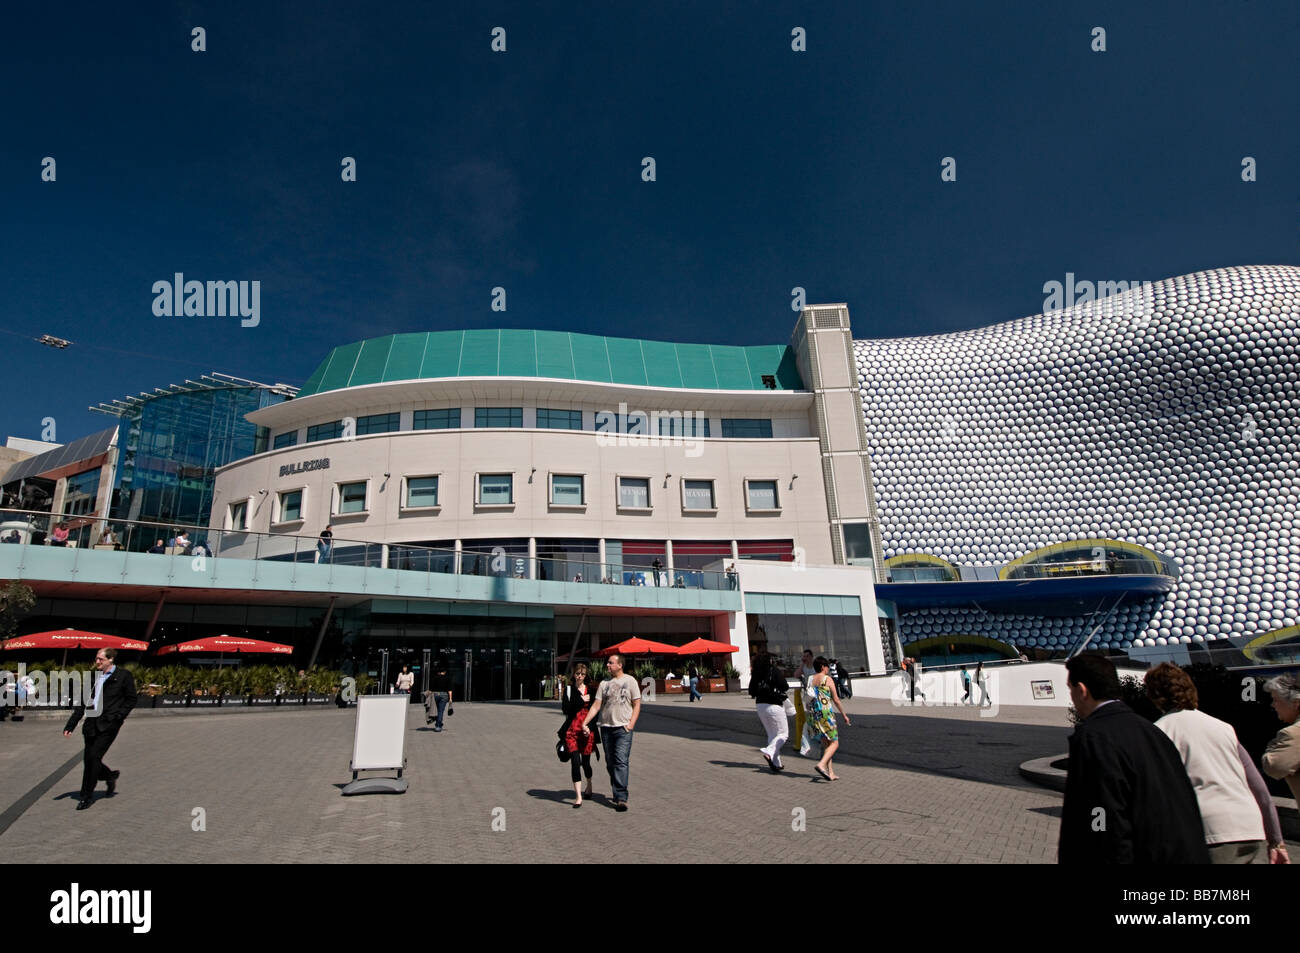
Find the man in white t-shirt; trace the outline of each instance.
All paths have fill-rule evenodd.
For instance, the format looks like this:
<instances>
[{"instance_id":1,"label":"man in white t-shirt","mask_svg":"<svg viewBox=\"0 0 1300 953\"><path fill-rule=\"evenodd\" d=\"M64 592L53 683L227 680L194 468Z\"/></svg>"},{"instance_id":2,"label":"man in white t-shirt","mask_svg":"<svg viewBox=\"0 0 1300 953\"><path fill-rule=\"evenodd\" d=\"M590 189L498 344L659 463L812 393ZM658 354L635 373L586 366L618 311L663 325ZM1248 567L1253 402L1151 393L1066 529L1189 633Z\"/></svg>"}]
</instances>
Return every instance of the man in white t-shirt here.
<instances>
[{"instance_id":1,"label":"man in white t-shirt","mask_svg":"<svg viewBox=\"0 0 1300 953\"><path fill-rule=\"evenodd\" d=\"M582 729L585 734L592 720L598 717L607 768L610 776L614 806L617 811L627 811L629 766L632 735L641 707L640 687L636 679L623 673L623 657L614 653L607 661L607 668L612 677L602 682L597 689L594 700L583 722Z\"/></svg>"}]
</instances>

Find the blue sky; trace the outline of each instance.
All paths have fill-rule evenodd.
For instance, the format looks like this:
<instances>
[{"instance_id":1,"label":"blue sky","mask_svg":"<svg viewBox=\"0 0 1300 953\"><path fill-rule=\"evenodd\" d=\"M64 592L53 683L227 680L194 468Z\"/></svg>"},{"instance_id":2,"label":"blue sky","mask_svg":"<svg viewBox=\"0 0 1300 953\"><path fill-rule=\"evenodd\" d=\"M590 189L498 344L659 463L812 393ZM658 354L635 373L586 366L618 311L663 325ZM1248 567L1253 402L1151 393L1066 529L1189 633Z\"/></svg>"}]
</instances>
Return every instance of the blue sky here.
<instances>
[{"instance_id":1,"label":"blue sky","mask_svg":"<svg viewBox=\"0 0 1300 953\"><path fill-rule=\"evenodd\" d=\"M1293 3L749 3L385 5L310 3L79 4L9 9L0 54L6 101L0 145L0 339L8 370L0 379L0 432L37 439L50 416L63 443L112 423L86 407L214 370L267 382L302 383L333 345L390 332L492 327L540 328L731 345L787 342L792 327L791 288L805 287L809 301L848 301L856 337L901 336L976 327L1042 311L1044 281L1157 279L1219 266L1300 262L1300 87L1295 72L1300 6ZM190 279L261 281L260 325L244 329L236 317L154 316L152 285L178 272ZM57 351L30 341L44 332L75 342ZM340 181L342 157L357 158L357 182ZM1257 159L1257 182L1241 181L1242 157ZM942 157L956 158L957 181L940 181ZM56 158L57 181L41 182L42 157ZM206 52L191 51L192 27L206 28ZM507 312L490 310L495 286L506 288ZM506 29L506 52L490 50L494 26ZM807 52L791 50L793 28L807 30ZM1106 52L1091 50L1093 27L1106 29ZM641 180L644 156L655 158L657 181Z\"/></svg>"}]
</instances>

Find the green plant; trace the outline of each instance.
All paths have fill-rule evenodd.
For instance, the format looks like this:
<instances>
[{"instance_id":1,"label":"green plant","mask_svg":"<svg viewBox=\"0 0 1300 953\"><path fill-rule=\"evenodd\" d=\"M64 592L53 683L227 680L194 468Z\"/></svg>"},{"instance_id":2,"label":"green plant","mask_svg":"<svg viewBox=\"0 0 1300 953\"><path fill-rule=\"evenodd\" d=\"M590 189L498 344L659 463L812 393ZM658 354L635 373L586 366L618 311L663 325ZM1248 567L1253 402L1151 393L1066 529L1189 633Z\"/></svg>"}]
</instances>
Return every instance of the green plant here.
<instances>
[{"instance_id":1,"label":"green plant","mask_svg":"<svg viewBox=\"0 0 1300 953\"><path fill-rule=\"evenodd\" d=\"M33 589L17 581L10 581L0 587L0 640L9 638L14 635L19 620L35 605L36 600Z\"/></svg>"},{"instance_id":2,"label":"green plant","mask_svg":"<svg viewBox=\"0 0 1300 953\"><path fill-rule=\"evenodd\" d=\"M732 679L740 678L741 672L729 661L725 664L724 671L725 677Z\"/></svg>"},{"instance_id":3,"label":"green plant","mask_svg":"<svg viewBox=\"0 0 1300 953\"><path fill-rule=\"evenodd\" d=\"M642 682L648 678L653 679L657 677L655 666L647 662L644 662L636 666L633 673L638 682Z\"/></svg>"},{"instance_id":4,"label":"green plant","mask_svg":"<svg viewBox=\"0 0 1300 953\"><path fill-rule=\"evenodd\" d=\"M588 666L590 678L593 682L597 682L605 680L609 677L607 668L604 662L599 660L592 660Z\"/></svg>"}]
</instances>

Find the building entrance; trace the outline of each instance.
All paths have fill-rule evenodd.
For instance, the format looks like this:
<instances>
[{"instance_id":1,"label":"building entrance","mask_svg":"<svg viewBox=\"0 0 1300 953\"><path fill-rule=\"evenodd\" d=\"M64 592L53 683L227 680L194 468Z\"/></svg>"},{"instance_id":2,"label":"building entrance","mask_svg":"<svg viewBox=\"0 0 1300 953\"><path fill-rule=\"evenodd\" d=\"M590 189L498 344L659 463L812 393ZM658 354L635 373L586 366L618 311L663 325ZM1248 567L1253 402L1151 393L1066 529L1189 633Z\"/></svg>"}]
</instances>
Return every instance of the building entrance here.
<instances>
[{"instance_id":1,"label":"building entrance","mask_svg":"<svg viewBox=\"0 0 1300 953\"><path fill-rule=\"evenodd\" d=\"M452 681L454 699L471 701L540 700L545 679L552 674L554 659L554 628L552 619L477 617L389 617L373 613L366 645L367 671L381 671L381 651L389 651L387 683L381 690L390 692L402 665L408 665L416 675L412 701L420 701L427 681L443 667Z\"/></svg>"}]
</instances>

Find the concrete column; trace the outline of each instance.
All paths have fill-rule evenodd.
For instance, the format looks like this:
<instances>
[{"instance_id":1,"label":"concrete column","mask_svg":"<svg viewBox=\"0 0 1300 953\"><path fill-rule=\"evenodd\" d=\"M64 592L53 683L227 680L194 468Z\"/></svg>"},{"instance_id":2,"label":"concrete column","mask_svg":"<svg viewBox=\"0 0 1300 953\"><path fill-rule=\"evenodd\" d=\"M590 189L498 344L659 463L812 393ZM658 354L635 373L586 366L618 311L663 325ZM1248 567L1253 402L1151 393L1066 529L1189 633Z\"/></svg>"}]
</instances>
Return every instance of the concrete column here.
<instances>
[{"instance_id":1,"label":"concrete column","mask_svg":"<svg viewBox=\"0 0 1300 953\"><path fill-rule=\"evenodd\" d=\"M389 544L381 544L381 563L380 568L389 569Z\"/></svg>"},{"instance_id":2,"label":"concrete column","mask_svg":"<svg viewBox=\"0 0 1300 953\"><path fill-rule=\"evenodd\" d=\"M454 574L461 574L462 570L462 540L457 538L454 542L454 565L453 570Z\"/></svg>"},{"instance_id":3,"label":"concrete column","mask_svg":"<svg viewBox=\"0 0 1300 953\"><path fill-rule=\"evenodd\" d=\"M536 580L538 578L537 565L537 549L535 537L529 537L528 544L528 578Z\"/></svg>"},{"instance_id":4,"label":"concrete column","mask_svg":"<svg viewBox=\"0 0 1300 953\"><path fill-rule=\"evenodd\" d=\"M674 558L672 541L666 539L666 568L669 580L669 586L671 586L674 580Z\"/></svg>"},{"instance_id":5,"label":"concrete column","mask_svg":"<svg viewBox=\"0 0 1300 953\"><path fill-rule=\"evenodd\" d=\"M609 570L606 564L606 539L602 537L598 541L598 560L600 564L600 568L599 573L601 581L609 574Z\"/></svg>"},{"instance_id":6,"label":"concrete column","mask_svg":"<svg viewBox=\"0 0 1300 953\"><path fill-rule=\"evenodd\" d=\"M734 538L731 542L731 560L739 562L738 542Z\"/></svg>"}]
</instances>

